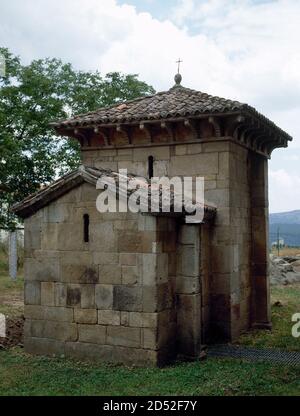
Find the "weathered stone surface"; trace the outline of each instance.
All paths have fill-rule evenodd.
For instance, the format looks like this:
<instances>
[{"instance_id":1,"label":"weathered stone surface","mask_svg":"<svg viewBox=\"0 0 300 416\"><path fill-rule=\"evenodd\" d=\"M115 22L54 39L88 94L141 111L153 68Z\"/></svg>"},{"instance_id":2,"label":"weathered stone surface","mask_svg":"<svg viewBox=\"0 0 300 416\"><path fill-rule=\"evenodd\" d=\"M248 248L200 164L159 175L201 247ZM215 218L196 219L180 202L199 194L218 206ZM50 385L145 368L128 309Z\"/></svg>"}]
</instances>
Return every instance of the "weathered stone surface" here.
<instances>
[{"instance_id":1,"label":"weathered stone surface","mask_svg":"<svg viewBox=\"0 0 300 416\"><path fill-rule=\"evenodd\" d=\"M137 263L137 254L135 253L120 253L120 263L121 265L130 266L135 266Z\"/></svg>"},{"instance_id":2,"label":"weathered stone surface","mask_svg":"<svg viewBox=\"0 0 300 416\"><path fill-rule=\"evenodd\" d=\"M79 342L84 342L98 344L105 344L106 342L106 328L105 326L97 325L88 325L86 324L82 325L78 325Z\"/></svg>"},{"instance_id":3,"label":"weathered stone surface","mask_svg":"<svg viewBox=\"0 0 300 416\"><path fill-rule=\"evenodd\" d=\"M142 291L141 287L132 287L121 285L117 286L114 286L113 291L113 309L123 311L142 311Z\"/></svg>"},{"instance_id":4,"label":"weathered stone surface","mask_svg":"<svg viewBox=\"0 0 300 416\"><path fill-rule=\"evenodd\" d=\"M98 324L101 325L120 325L121 323L121 312L112 310L98 310Z\"/></svg>"},{"instance_id":5,"label":"weathered stone surface","mask_svg":"<svg viewBox=\"0 0 300 416\"><path fill-rule=\"evenodd\" d=\"M112 285L101 285L99 284L95 286L95 302L98 309L102 309L106 310L114 308L113 307L113 294L114 286Z\"/></svg>"},{"instance_id":6,"label":"weathered stone surface","mask_svg":"<svg viewBox=\"0 0 300 416\"><path fill-rule=\"evenodd\" d=\"M138 272L138 270L136 266L122 266L122 284L125 285L133 285L137 283L139 279Z\"/></svg>"},{"instance_id":7,"label":"weathered stone surface","mask_svg":"<svg viewBox=\"0 0 300 416\"><path fill-rule=\"evenodd\" d=\"M80 307L81 303L81 289L79 285L73 284L68 284L67 287L67 292L66 305L69 307L73 306L74 307Z\"/></svg>"},{"instance_id":8,"label":"weathered stone surface","mask_svg":"<svg viewBox=\"0 0 300 416\"><path fill-rule=\"evenodd\" d=\"M55 301L55 306L60 306L64 307L66 306L67 294L67 285L63 283L55 283L54 293Z\"/></svg>"},{"instance_id":9,"label":"weathered stone surface","mask_svg":"<svg viewBox=\"0 0 300 416\"><path fill-rule=\"evenodd\" d=\"M45 320L60 321L73 322L73 309L69 308L59 307L53 307L34 305L25 305L24 310L25 318L36 320Z\"/></svg>"},{"instance_id":10,"label":"weathered stone surface","mask_svg":"<svg viewBox=\"0 0 300 416\"><path fill-rule=\"evenodd\" d=\"M24 303L30 305L39 305L41 302L41 286L40 282L36 281L26 281L24 285Z\"/></svg>"},{"instance_id":11,"label":"weathered stone surface","mask_svg":"<svg viewBox=\"0 0 300 416\"><path fill-rule=\"evenodd\" d=\"M142 331L142 347L147 349L156 350L158 349L158 343L157 328L143 328Z\"/></svg>"},{"instance_id":12,"label":"weathered stone surface","mask_svg":"<svg viewBox=\"0 0 300 416\"><path fill-rule=\"evenodd\" d=\"M102 265L111 264L118 264L119 260L119 253L93 252L93 263L96 264Z\"/></svg>"},{"instance_id":13,"label":"weathered stone surface","mask_svg":"<svg viewBox=\"0 0 300 416\"><path fill-rule=\"evenodd\" d=\"M156 313L149 313L133 312L129 312L129 326L144 328L142 327L149 328L155 328L157 325L158 318L158 314Z\"/></svg>"},{"instance_id":14,"label":"weathered stone surface","mask_svg":"<svg viewBox=\"0 0 300 416\"><path fill-rule=\"evenodd\" d=\"M97 310L95 309L76 309L78 308L74 309L74 319L76 323L85 324L96 324L97 322Z\"/></svg>"},{"instance_id":15,"label":"weathered stone surface","mask_svg":"<svg viewBox=\"0 0 300 416\"><path fill-rule=\"evenodd\" d=\"M52 306L56 305L55 304L55 283L53 282L42 282L41 285L41 305Z\"/></svg>"},{"instance_id":16,"label":"weathered stone surface","mask_svg":"<svg viewBox=\"0 0 300 416\"><path fill-rule=\"evenodd\" d=\"M41 281L59 281L59 259L55 258L45 258L39 257L41 258L25 258L25 280L30 281L34 280Z\"/></svg>"},{"instance_id":17,"label":"weathered stone surface","mask_svg":"<svg viewBox=\"0 0 300 416\"><path fill-rule=\"evenodd\" d=\"M171 158L169 175L172 176L183 175L181 176L194 175L202 176L209 174L218 174L218 153L209 153L207 154L203 154L180 156L176 156Z\"/></svg>"},{"instance_id":18,"label":"weathered stone surface","mask_svg":"<svg viewBox=\"0 0 300 416\"><path fill-rule=\"evenodd\" d=\"M121 284L121 279L122 281L121 274L121 267L117 265L113 264L107 264L105 265L99 265L99 283L102 284Z\"/></svg>"},{"instance_id":19,"label":"weathered stone surface","mask_svg":"<svg viewBox=\"0 0 300 416\"><path fill-rule=\"evenodd\" d=\"M30 330L30 336L39 338L43 338L56 339L62 341L76 341L78 336L77 333L77 325L72 323L66 322L61 322L41 320L29 320Z\"/></svg>"},{"instance_id":20,"label":"weathered stone surface","mask_svg":"<svg viewBox=\"0 0 300 416\"><path fill-rule=\"evenodd\" d=\"M92 265L86 266L87 265L71 264L63 264L61 268L61 281L71 283L98 283L98 271L97 266Z\"/></svg>"},{"instance_id":21,"label":"weathered stone surface","mask_svg":"<svg viewBox=\"0 0 300 416\"><path fill-rule=\"evenodd\" d=\"M66 342L65 347L65 356L73 358L80 360L108 362L113 362L112 350L113 352L113 347L106 345L98 345L94 343L76 342Z\"/></svg>"},{"instance_id":22,"label":"weathered stone surface","mask_svg":"<svg viewBox=\"0 0 300 416\"><path fill-rule=\"evenodd\" d=\"M107 340L108 344L115 345L131 347L140 347L141 343L141 333L140 335L141 330L138 328L123 327L113 326L107 326Z\"/></svg>"},{"instance_id":23,"label":"weathered stone surface","mask_svg":"<svg viewBox=\"0 0 300 416\"><path fill-rule=\"evenodd\" d=\"M64 355L64 342L57 340L42 338L24 337L24 348L27 353L38 355L55 356L60 356Z\"/></svg>"},{"instance_id":24,"label":"weathered stone surface","mask_svg":"<svg viewBox=\"0 0 300 416\"><path fill-rule=\"evenodd\" d=\"M87 308L87 309L96 307L95 306L95 285L91 284L83 284L85 285L81 285L81 308Z\"/></svg>"}]
</instances>

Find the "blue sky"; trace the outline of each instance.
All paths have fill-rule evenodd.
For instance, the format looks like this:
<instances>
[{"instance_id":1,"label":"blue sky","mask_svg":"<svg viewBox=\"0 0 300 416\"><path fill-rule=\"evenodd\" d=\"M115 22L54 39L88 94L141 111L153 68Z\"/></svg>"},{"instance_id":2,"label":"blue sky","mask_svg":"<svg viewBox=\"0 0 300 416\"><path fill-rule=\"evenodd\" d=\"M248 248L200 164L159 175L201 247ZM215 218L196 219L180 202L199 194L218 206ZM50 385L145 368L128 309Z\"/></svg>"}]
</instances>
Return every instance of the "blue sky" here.
<instances>
[{"instance_id":1,"label":"blue sky","mask_svg":"<svg viewBox=\"0 0 300 416\"><path fill-rule=\"evenodd\" d=\"M184 86L207 92L214 95L246 102L268 117L295 138L288 149L274 150L269 166L270 190L270 208L272 212L300 209L300 107L300 0L99 0L13 0L1 3L0 26L0 43L20 55L24 62L43 57L58 57L73 64L76 68L86 70L99 70L103 73L114 71L139 74L140 78L154 86L156 90L166 90L172 86L178 56L184 60L181 69Z\"/></svg>"}]
</instances>

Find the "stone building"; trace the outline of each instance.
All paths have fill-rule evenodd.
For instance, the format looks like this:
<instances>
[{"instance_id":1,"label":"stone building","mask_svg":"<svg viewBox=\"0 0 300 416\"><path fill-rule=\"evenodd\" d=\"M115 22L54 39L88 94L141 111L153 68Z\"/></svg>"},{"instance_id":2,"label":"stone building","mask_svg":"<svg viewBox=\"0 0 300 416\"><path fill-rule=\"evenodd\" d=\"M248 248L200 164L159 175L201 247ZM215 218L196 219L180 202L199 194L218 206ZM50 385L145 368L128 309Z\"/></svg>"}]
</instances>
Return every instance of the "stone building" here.
<instances>
[{"instance_id":1,"label":"stone building","mask_svg":"<svg viewBox=\"0 0 300 416\"><path fill-rule=\"evenodd\" d=\"M179 73L175 78L176 84L170 90L85 114L52 124L58 134L77 139L81 144L82 166L14 207L14 211L25 220L25 247L26 251L25 274L25 349L31 353L69 356L127 363L161 365L178 356L197 358L204 344L219 341L233 340L250 327L271 328L268 269L268 160L275 147L286 147L291 137L250 106L182 87ZM186 223L184 214L170 213L149 214L128 212L100 213L96 208L96 199L100 191L96 189L96 181L104 173L118 179L118 171L125 168L129 173L147 178L154 176L203 176L205 180L205 200L204 217L202 223Z\"/></svg>"}]
</instances>

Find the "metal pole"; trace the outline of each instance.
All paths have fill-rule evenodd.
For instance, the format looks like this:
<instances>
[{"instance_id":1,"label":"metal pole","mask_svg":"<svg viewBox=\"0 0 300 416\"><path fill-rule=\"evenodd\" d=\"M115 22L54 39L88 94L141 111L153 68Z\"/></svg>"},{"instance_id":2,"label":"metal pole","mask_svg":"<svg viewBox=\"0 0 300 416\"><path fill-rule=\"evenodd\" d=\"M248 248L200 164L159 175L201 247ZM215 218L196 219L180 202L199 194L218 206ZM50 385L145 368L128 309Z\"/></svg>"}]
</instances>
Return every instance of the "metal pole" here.
<instances>
[{"instance_id":1,"label":"metal pole","mask_svg":"<svg viewBox=\"0 0 300 416\"><path fill-rule=\"evenodd\" d=\"M10 231L9 234L9 275L11 279L16 280L17 276L17 232L15 231Z\"/></svg>"},{"instance_id":2,"label":"metal pole","mask_svg":"<svg viewBox=\"0 0 300 416\"><path fill-rule=\"evenodd\" d=\"M280 229L278 226L277 231L277 243L278 257L280 256L279 241L280 239L279 237L280 233L279 235Z\"/></svg>"}]
</instances>

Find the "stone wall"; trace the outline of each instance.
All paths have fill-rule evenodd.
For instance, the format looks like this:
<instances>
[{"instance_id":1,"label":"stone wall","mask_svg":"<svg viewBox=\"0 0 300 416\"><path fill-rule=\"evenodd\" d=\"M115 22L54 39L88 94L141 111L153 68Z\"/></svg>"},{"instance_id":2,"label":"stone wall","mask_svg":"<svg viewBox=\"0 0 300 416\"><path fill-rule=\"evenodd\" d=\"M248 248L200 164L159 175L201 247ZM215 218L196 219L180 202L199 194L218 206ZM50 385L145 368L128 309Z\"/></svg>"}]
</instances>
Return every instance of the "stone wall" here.
<instances>
[{"instance_id":1,"label":"stone wall","mask_svg":"<svg viewBox=\"0 0 300 416\"><path fill-rule=\"evenodd\" d=\"M139 364L161 364L172 358L175 353L173 344L176 336L176 321L174 288L176 272L176 226L174 220L130 213L107 213L101 214L96 210L95 201L99 191L89 184L84 184L66 194L57 201L44 208L25 221L25 319L25 351L39 354L64 355L79 358ZM88 214L90 218L90 240L86 244L83 240L83 214Z\"/></svg>"},{"instance_id":2,"label":"stone wall","mask_svg":"<svg viewBox=\"0 0 300 416\"><path fill-rule=\"evenodd\" d=\"M211 264L210 299L211 308L206 308L206 322L210 319L210 331L212 338L235 339L253 323L253 319L251 297L253 283L252 276L252 240L255 236L251 230L257 216L253 213L252 194L252 183L255 178L261 183L260 187L265 196L267 171L256 169L255 161L256 155L252 155L251 151L234 142L230 137L216 138L202 138L200 143L184 143L146 146L96 150L84 150L82 154L84 164L99 167L107 167L114 170L125 168L130 172L144 176L148 175L148 156L152 155L154 159L154 176L205 176L205 200L217 205L217 216L214 226L211 230L210 241ZM265 219L267 199L266 195L259 215ZM265 233L259 237L264 241L266 237ZM268 290L264 288L264 296L268 296ZM189 138L184 135L184 141ZM259 156L264 161L265 157Z\"/></svg>"}]
</instances>

